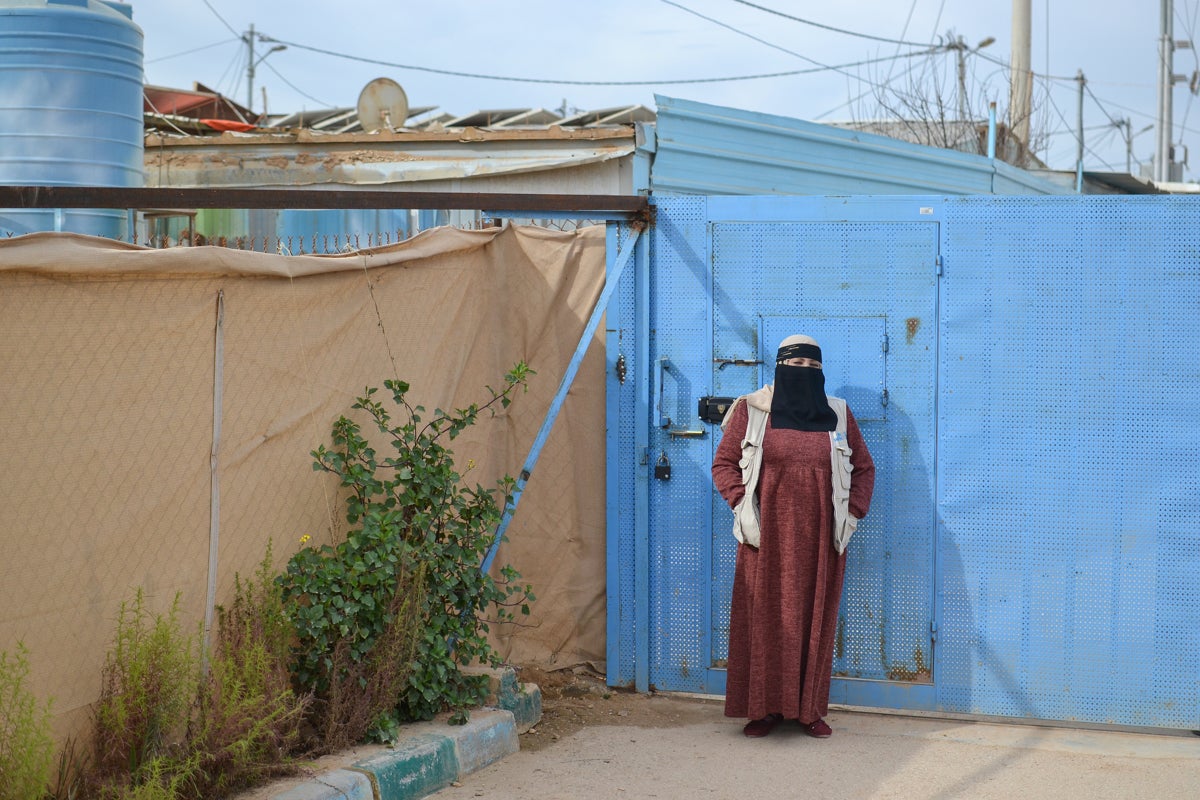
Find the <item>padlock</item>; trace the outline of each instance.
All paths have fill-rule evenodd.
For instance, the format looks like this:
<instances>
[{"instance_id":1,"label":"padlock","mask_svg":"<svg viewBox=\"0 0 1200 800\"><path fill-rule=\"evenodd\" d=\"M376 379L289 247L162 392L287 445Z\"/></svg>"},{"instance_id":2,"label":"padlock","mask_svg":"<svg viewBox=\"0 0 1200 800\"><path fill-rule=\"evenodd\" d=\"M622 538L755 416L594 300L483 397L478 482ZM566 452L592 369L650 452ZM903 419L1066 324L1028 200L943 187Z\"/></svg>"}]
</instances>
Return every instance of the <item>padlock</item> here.
<instances>
[{"instance_id":1,"label":"padlock","mask_svg":"<svg viewBox=\"0 0 1200 800\"><path fill-rule=\"evenodd\" d=\"M654 469L654 478L661 480L669 480L671 475L671 467L664 450L656 463Z\"/></svg>"}]
</instances>

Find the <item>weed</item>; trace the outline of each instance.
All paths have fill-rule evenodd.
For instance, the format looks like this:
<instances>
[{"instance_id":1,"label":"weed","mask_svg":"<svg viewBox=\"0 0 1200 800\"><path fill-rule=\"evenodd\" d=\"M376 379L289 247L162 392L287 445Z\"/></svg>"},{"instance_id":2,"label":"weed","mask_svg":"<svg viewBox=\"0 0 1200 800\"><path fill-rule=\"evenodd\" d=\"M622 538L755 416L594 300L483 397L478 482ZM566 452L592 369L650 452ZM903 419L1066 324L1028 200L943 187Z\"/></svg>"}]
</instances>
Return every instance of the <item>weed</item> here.
<instances>
[{"instance_id":1,"label":"weed","mask_svg":"<svg viewBox=\"0 0 1200 800\"><path fill-rule=\"evenodd\" d=\"M157 780L175 755L188 726L190 707L198 688L198 665L196 637L183 634L178 623L179 595L175 598L167 615L152 616L146 607L144 593L139 589L132 604L122 602L114 647L107 655L102 674L101 694L94 711L94 750L89 770L89 782L100 797L118 796L129 787L140 787L151 777Z\"/></svg>"},{"instance_id":2,"label":"weed","mask_svg":"<svg viewBox=\"0 0 1200 800\"><path fill-rule=\"evenodd\" d=\"M28 649L20 642L12 656L0 650L0 777L0 800L39 800L46 792L53 762L54 744L50 728L51 702L40 705L27 686L29 670Z\"/></svg>"},{"instance_id":3,"label":"weed","mask_svg":"<svg viewBox=\"0 0 1200 800\"><path fill-rule=\"evenodd\" d=\"M183 635L178 624L179 598L177 594L168 613L152 617L147 609L143 592L139 589L132 604L122 602L114 649L109 652L103 669L101 694L94 713L96 750L92 762L92 774L102 779L138 775L144 765L166 752L181 739L187 728L190 704L196 693L198 678L195 637Z\"/></svg>"},{"instance_id":4,"label":"weed","mask_svg":"<svg viewBox=\"0 0 1200 800\"><path fill-rule=\"evenodd\" d=\"M270 546L254 578L244 582L238 575L235 579L235 597L228 608L218 608L218 631L207 674L202 680L186 745L195 763L193 783L196 797L220 796L296 769L291 755L299 743L300 729L310 698L307 694L298 696L292 691L288 663L292 629L284 614L281 596L271 569Z\"/></svg>"}]
</instances>

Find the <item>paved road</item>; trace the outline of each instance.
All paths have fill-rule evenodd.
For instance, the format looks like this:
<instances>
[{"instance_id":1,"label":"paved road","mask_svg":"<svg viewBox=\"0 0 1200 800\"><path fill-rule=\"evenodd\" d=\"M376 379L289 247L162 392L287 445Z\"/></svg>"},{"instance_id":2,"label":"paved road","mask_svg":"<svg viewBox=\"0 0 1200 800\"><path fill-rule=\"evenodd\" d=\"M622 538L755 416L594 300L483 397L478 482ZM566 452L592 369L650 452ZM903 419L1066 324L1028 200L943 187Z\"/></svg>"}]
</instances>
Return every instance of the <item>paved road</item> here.
<instances>
[{"instance_id":1,"label":"paved road","mask_svg":"<svg viewBox=\"0 0 1200 800\"><path fill-rule=\"evenodd\" d=\"M1200 736L1168 736L964 722L840 711L827 718L836 733L830 740L813 740L794 724L781 726L767 739L751 740L741 735L741 723L723 718L719 706L710 705L697 722L694 708L687 716L690 723L671 727L596 726L580 730L539 751L524 750L462 780L462 785L436 793L436 800L595 800L599 798L659 798L664 800L782 798L924 799L989 798L1163 800L1200 798Z\"/></svg>"}]
</instances>

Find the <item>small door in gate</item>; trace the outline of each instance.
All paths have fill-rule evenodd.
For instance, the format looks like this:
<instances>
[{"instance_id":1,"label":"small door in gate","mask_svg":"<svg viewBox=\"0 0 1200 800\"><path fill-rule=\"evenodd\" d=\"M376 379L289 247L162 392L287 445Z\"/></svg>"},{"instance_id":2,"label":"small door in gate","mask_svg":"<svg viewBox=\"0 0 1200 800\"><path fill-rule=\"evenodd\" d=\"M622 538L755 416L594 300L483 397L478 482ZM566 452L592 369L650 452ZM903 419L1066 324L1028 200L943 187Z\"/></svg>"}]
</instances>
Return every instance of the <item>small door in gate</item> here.
<instances>
[{"instance_id":1,"label":"small door in gate","mask_svg":"<svg viewBox=\"0 0 1200 800\"><path fill-rule=\"evenodd\" d=\"M716 395L737 396L773 380L774 354L781 339L798 332L814 336L823 348L827 393L847 399L877 464L877 480L871 511L851 541L836 644L832 698L837 702L890 705L889 696L903 690L913 708L932 702L934 632L935 518L932 485L935 421L937 270L937 232L933 224L713 223L713 390ZM710 620L711 663L708 691L721 692L728 642L729 604L736 554L731 512L714 489L712 493L712 520ZM720 440L718 426L713 425L712 453ZM775 257L766 263L760 257L765 251ZM777 290L792 283L795 291Z\"/></svg>"}]
</instances>

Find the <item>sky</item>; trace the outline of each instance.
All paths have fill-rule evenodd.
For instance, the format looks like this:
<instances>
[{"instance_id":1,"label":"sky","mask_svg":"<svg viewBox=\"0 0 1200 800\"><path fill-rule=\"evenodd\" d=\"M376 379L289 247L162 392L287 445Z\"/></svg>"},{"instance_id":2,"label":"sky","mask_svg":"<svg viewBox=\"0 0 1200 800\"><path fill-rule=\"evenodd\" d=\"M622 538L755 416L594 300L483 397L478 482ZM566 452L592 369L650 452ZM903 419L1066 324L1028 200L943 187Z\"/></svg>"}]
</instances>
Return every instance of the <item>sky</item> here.
<instances>
[{"instance_id":1,"label":"sky","mask_svg":"<svg viewBox=\"0 0 1200 800\"><path fill-rule=\"evenodd\" d=\"M814 121L866 120L882 117L881 102L896 106L904 93L944 100L954 116L958 104L957 54L943 46L961 36L966 48L966 103L975 116L985 118L989 99L1007 108L1012 6L1010 0L838 0L822 3L787 0L490 0L153 0L132 0L133 20L144 30L146 82L155 85L189 89L197 81L247 104L247 32L251 28L272 41L256 41L253 110L273 113L355 105L360 90L373 78L388 77L403 85L411 107L431 106L456 116L483 109L526 108L584 110L641 104L654 109L655 94ZM1160 5L1146 0L1031 0L1031 62L1035 77L1033 123L1037 153L1052 169L1074 170L1077 155L1078 71L1084 72L1084 169L1126 171L1128 135L1132 135L1132 170L1135 175L1154 154ZM1200 104L1184 82L1173 90L1173 141L1197 152L1195 165L1184 167L1183 180L1200 180ZM1175 0L1174 40L1189 40L1200 15L1200 0ZM1173 71L1190 77L1200 66L1194 49L1178 49Z\"/></svg>"}]
</instances>

